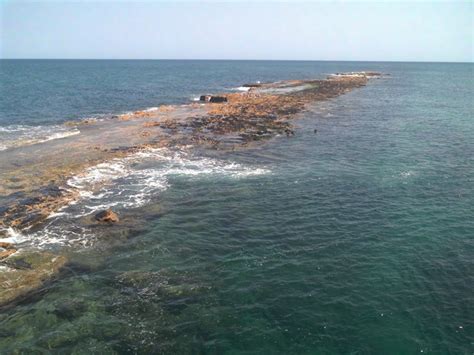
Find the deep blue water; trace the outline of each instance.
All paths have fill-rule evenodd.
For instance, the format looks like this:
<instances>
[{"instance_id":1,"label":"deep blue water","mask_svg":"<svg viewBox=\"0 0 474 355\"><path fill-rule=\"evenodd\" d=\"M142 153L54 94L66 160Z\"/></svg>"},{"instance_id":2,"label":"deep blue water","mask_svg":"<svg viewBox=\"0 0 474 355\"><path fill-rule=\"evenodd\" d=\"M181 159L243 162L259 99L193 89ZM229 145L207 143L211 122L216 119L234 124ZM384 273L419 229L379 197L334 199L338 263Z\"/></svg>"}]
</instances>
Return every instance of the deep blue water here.
<instances>
[{"instance_id":1,"label":"deep blue water","mask_svg":"<svg viewBox=\"0 0 474 355\"><path fill-rule=\"evenodd\" d=\"M51 285L44 295L0 314L0 349L10 352L164 353L249 354L472 354L474 350L474 180L473 64L308 62L168 61L1 61L0 124L51 124L71 119L186 101L197 94L228 89L249 81L320 77L327 73L358 70L376 70L392 74L341 97L315 106L298 121L295 138L280 137L260 148L231 153L217 154L215 158L255 169L265 169L268 173L237 177L216 173L198 175L174 173L169 176L169 187L135 213L144 215L158 206L161 212L140 222L140 228L128 240L100 259L100 265L89 271L73 273ZM84 258L100 258L91 250L84 250ZM146 168L164 169L149 162Z\"/></svg>"}]
</instances>

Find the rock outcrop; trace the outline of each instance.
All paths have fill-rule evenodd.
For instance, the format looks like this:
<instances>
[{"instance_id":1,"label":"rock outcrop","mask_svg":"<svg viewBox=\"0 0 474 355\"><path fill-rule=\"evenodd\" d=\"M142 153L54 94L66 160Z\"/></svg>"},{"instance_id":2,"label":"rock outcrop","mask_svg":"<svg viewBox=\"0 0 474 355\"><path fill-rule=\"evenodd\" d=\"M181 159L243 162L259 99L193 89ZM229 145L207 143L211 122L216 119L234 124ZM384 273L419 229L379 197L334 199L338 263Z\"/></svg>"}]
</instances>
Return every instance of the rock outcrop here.
<instances>
[{"instance_id":1,"label":"rock outcrop","mask_svg":"<svg viewBox=\"0 0 474 355\"><path fill-rule=\"evenodd\" d=\"M114 223L119 222L119 218L117 214L110 209L108 209L98 213L95 215L95 219L100 222L110 223Z\"/></svg>"},{"instance_id":2,"label":"rock outcrop","mask_svg":"<svg viewBox=\"0 0 474 355\"><path fill-rule=\"evenodd\" d=\"M213 103L220 103L227 102L227 97L223 96L205 95L201 95L200 97L200 101L203 101Z\"/></svg>"}]
</instances>

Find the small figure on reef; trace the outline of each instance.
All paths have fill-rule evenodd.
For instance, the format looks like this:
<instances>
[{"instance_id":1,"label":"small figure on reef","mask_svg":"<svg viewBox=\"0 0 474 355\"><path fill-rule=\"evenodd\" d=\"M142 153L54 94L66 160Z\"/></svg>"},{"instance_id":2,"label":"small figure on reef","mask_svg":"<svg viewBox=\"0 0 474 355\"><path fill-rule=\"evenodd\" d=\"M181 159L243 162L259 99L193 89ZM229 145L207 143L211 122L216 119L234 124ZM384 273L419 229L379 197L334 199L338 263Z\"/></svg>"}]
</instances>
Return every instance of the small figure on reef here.
<instances>
[{"instance_id":1,"label":"small figure on reef","mask_svg":"<svg viewBox=\"0 0 474 355\"><path fill-rule=\"evenodd\" d=\"M314 129L313 133L315 134L319 131L317 129Z\"/></svg>"}]
</instances>

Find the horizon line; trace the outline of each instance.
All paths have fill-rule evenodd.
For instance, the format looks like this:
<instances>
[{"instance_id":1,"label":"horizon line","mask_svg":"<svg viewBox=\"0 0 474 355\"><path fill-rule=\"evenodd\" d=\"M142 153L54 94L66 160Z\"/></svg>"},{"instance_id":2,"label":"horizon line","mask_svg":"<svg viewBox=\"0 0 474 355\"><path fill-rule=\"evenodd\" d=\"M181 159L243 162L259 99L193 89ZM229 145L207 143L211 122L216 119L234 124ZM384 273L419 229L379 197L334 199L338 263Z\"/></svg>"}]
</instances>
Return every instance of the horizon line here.
<instances>
[{"instance_id":1,"label":"horizon line","mask_svg":"<svg viewBox=\"0 0 474 355\"><path fill-rule=\"evenodd\" d=\"M406 60L347 60L315 59L224 59L204 58L206 59L198 58L194 59L188 58L0 58L0 60L72 60L80 60L89 61L98 60L110 61L114 60L118 61L122 60L125 61L270 61L305 62L369 62L392 63L435 63L458 64L474 64L474 60L469 62L463 61L428 61Z\"/></svg>"}]
</instances>

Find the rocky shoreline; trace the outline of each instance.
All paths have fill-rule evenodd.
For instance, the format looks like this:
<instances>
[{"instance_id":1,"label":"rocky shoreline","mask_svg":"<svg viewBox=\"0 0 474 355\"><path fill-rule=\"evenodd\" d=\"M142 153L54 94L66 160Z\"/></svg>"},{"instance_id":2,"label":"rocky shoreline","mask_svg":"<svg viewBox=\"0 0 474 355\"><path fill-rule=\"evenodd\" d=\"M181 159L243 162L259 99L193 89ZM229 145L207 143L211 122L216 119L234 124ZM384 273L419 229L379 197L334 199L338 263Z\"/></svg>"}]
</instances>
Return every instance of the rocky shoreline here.
<instances>
[{"instance_id":1,"label":"rocky shoreline","mask_svg":"<svg viewBox=\"0 0 474 355\"><path fill-rule=\"evenodd\" d=\"M295 134L291 121L310 104L340 96L356 88L365 86L370 79L380 77L381 73L369 72L334 74L323 80L296 80L271 83L255 83L245 84L246 92L201 96L201 102L179 106L162 106L153 110L141 111L115 116L113 120L100 122L69 122L81 129L81 134L56 143L51 147L46 145L35 161L29 155L38 153L30 147L16 149L5 163L6 169L1 173L0 200L0 251L0 306L11 304L38 290L46 283L58 275L63 268L67 266L68 260L62 255L44 251L24 250L21 245L14 245L8 242L8 236L14 231L38 229L51 214L79 198L79 192L67 185L67 179L82 172L89 166L151 148L163 147L192 146L206 149L229 150L241 149L279 135L291 137ZM110 222L111 210L105 216L97 217L94 223ZM120 222L114 215L113 222Z\"/></svg>"}]
</instances>

